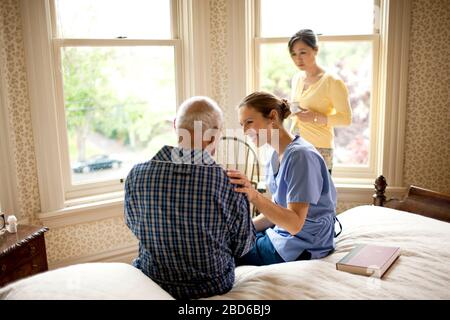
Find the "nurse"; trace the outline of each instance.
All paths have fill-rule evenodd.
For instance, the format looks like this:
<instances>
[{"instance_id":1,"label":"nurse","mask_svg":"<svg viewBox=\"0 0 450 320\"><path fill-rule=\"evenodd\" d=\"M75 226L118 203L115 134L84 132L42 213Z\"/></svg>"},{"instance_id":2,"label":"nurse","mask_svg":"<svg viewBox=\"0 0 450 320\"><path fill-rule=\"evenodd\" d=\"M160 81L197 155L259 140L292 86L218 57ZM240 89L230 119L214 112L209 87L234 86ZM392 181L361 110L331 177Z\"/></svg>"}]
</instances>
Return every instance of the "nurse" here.
<instances>
[{"instance_id":1,"label":"nurse","mask_svg":"<svg viewBox=\"0 0 450 320\"><path fill-rule=\"evenodd\" d=\"M253 219L257 234L256 244L249 252L236 261L236 265L263 265L300 260L318 259L326 256L335 249L336 191L324 160L314 146L298 135L294 136L284 129L283 122L290 114L290 107L288 101L265 92L255 92L245 97L239 106L239 120L245 135L249 136L258 148L267 143L274 149L271 159L266 168L266 181L272 196L272 201L265 197L255 189L245 175L235 170L227 170L230 181L236 186L235 191L246 194L249 201L262 213Z\"/></svg>"}]
</instances>

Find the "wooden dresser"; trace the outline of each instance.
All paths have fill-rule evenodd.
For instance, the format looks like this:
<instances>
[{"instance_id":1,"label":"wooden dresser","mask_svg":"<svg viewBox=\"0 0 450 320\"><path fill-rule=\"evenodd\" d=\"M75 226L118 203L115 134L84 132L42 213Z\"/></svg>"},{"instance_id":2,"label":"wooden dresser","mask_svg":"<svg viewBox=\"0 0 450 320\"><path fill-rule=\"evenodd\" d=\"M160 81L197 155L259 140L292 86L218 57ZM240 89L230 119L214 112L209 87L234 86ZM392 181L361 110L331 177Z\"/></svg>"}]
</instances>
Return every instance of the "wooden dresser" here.
<instances>
[{"instance_id":1,"label":"wooden dresser","mask_svg":"<svg viewBox=\"0 0 450 320\"><path fill-rule=\"evenodd\" d=\"M44 233L49 229L46 227L32 226L19 224L17 227L17 233L12 233L7 232L0 236L0 287L19 279L27 277L34 274L48 270L47 257L46 253Z\"/></svg>"}]
</instances>

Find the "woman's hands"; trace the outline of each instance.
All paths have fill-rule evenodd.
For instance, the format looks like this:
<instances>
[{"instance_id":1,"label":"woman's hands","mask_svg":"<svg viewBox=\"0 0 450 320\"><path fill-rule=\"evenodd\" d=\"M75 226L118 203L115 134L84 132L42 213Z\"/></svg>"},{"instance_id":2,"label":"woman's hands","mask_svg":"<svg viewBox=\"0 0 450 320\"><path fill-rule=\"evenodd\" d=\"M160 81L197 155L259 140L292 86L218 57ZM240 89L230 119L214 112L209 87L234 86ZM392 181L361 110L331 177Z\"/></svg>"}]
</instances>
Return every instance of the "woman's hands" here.
<instances>
[{"instance_id":1,"label":"woman's hands","mask_svg":"<svg viewBox=\"0 0 450 320\"><path fill-rule=\"evenodd\" d=\"M296 115L300 121L305 122L313 123L323 125L327 125L327 117L324 115L320 113L314 111L308 110L304 111L303 111L296 113Z\"/></svg>"},{"instance_id":2,"label":"woman's hands","mask_svg":"<svg viewBox=\"0 0 450 320\"><path fill-rule=\"evenodd\" d=\"M251 202L256 199L259 193L258 192L253 186L246 176L238 170L228 169L227 172L228 177L230 178L230 182L235 185L236 185L235 191L237 192L244 193L246 194L249 201Z\"/></svg>"},{"instance_id":3,"label":"woman's hands","mask_svg":"<svg viewBox=\"0 0 450 320\"><path fill-rule=\"evenodd\" d=\"M227 170L227 174L230 178L230 182L238 187L234 188L236 192L244 193L247 195L248 199L259 211L264 213L254 219L255 227L261 231L275 224L286 230L292 235L297 234L302 228L304 224L309 207L309 203L288 203L288 208L282 207L263 196L254 188L246 176L237 170Z\"/></svg>"}]
</instances>

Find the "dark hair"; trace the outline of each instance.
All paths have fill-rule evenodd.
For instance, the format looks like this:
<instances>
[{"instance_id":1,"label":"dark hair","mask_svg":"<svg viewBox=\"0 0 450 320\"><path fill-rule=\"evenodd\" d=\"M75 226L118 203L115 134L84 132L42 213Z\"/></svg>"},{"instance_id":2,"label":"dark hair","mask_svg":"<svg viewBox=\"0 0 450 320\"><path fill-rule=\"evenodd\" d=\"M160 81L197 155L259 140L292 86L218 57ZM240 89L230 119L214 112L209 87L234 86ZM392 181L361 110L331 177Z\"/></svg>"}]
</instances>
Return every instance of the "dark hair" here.
<instances>
[{"instance_id":1,"label":"dark hair","mask_svg":"<svg viewBox=\"0 0 450 320\"><path fill-rule=\"evenodd\" d=\"M292 52L292 48L295 42L299 41L303 41L305 44L314 49L317 49L318 47L317 43L318 41L316 34L310 29L301 29L291 37L288 43L289 52Z\"/></svg>"},{"instance_id":2,"label":"dark hair","mask_svg":"<svg viewBox=\"0 0 450 320\"><path fill-rule=\"evenodd\" d=\"M265 118L269 118L270 112L275 109L277 111L279 118L281 122L288 117L291 113L288 101L285 99L281 99L274 95L270 93L266 92L254 92L243 99L239 106L240 107L247 106L255 109L256 111L261 113Z\"/></svg>"}]
</instances>

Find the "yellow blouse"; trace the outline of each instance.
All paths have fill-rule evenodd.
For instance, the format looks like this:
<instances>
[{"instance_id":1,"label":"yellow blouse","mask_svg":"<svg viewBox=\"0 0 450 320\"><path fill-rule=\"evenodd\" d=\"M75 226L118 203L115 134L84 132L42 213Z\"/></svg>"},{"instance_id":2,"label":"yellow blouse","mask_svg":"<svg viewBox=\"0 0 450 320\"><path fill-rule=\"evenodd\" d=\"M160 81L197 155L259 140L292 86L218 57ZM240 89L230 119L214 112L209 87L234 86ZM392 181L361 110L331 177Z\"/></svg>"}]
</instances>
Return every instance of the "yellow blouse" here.
<instances>
[{"instance_id":1,"label":"yellow blouse","mask_svg":"<svg viewBox=\"0 0 450 320\"><path fill-rule=\"evenodd\" d=\"M327 125L322 125L314 123L301 122L294 114L292 130L298 129L301 136L318 148L333 148L334 144L334 132L333 128L337 126L347 126L351 124L352 120L352 113L349 100L348 90L343 81L336 76L326 73L316 82L310 86L302 93L304 82L303 73L299 73L292 79L292 84L291 101L298 101L301 108L315 111L327 116Z\"/></svg>"}]
</instances>

